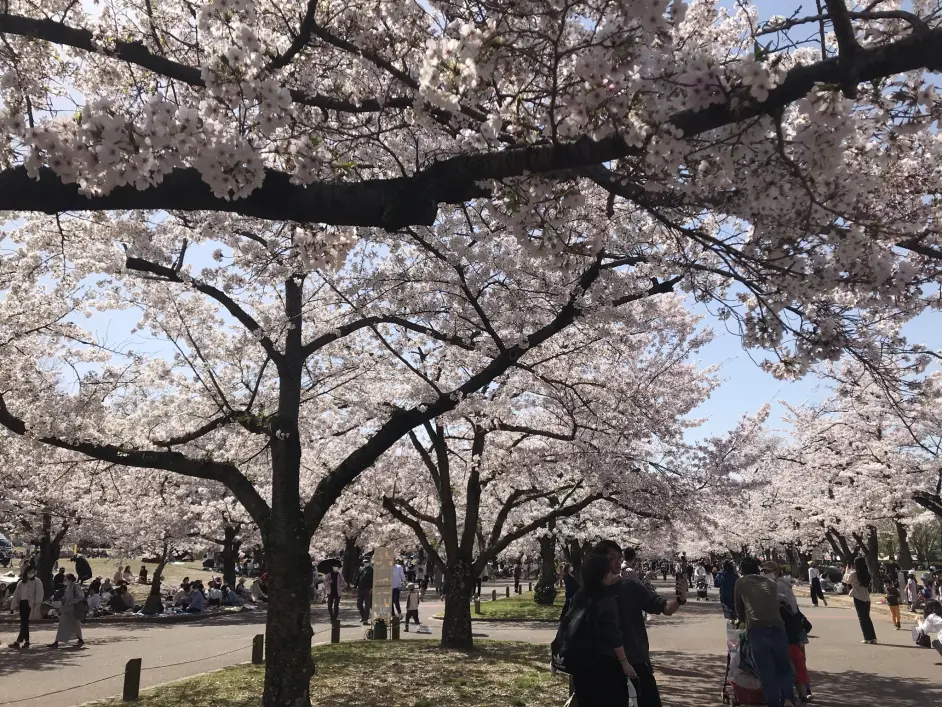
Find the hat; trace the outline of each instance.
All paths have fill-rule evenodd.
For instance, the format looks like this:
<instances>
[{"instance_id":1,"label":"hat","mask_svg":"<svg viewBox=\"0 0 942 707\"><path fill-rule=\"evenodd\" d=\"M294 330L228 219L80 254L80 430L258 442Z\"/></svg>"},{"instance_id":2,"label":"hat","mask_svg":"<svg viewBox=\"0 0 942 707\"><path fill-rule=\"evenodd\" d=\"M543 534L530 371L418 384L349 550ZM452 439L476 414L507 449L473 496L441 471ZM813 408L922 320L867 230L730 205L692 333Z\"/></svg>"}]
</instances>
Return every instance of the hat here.
<instances>
[{"instance_id":1,"label":"hat","mask_svg":"<svg viewBox=\"0 0 942 707\"><path fill-rule=\"evenodd\" d=\"M417 589L417 585L414 583L410 583L408 586L408 590L412 591Z\"/></svg>"}]
</instances>

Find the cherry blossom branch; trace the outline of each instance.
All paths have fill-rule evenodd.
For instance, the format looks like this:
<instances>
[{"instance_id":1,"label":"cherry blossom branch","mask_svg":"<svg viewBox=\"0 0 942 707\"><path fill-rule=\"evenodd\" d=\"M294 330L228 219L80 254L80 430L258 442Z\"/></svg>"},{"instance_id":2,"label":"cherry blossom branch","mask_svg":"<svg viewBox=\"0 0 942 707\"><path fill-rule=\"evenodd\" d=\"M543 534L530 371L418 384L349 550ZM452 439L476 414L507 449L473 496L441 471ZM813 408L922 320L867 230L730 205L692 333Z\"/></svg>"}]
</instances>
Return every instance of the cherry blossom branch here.
<instances>
[{"instance_id":1,"label":"cherry blossom branch","mask_svg":"<svg viewBox=\"0 0 942 707\"><path fill-rule=\"evenodd\" d=\"M94 459L128 467L164 470L190 477L216 481L226 485L249 513L260 528L265 528L270 508L248 479L234 465L202 459L193 459L179 452L130 450L115 445L86 442L74 442L56 437L43 436L35 438L40 442L61 449L78 453ZM31 436L25 422L11 413L7 407L4 398L0 394L0 424L14 434L25 437Z\"/></svg>"},{"instance_id":2,"label":"cherry blossom branch","mask_svg":"<svg viewBox=\"0 0 942 707\"><path fill-rule=\"evenodd\" d=\"M213 286L185 276L171 268L136 257L126 257L126 266L128 270L153 274L166 281L190 286L215 300L220 304L254 336L272 360L280 367L283 357L281 353L276 349L271 339L265 334L257 321L225 293Z\"/></svg>"},{"instance_id":3,"label":"cherry blossom branch","mask_svg":"<svg viewBox=\"0 0 942 707\"><path fill-rule=\"evenodd\" d=\"M383 497L383 506L395 519L412 530L423 547L429 556L437 566L442 567L445 565L440 555L432 545L422 525L416 520L408 516L400 510L390 498Z\"/></svg>"},{"instance_id":4,"label":"cherry blossom branch","mask_svg":"<svg viewBox=\"0 0 942 707\"><path fill-rule=\"evenodd\" d=\"M391 315L365 317L359 320L345 324L312 340L302 347L302 357L305 359L328 344L345 337L363 328L372 328L379 324L392 324L439 341L445 342L469 351L475 350L473 343L458 336L449 335L418 323L413 322L403 317Z\"/></svg>"},{"instance_id":5,"label":"cherry blossom branch","mask_svg":"<svg viewBox=\"0 0 942 707\"><path fill-rule=\"evenodd\" d=\"M106 54L165 77L196 87L206 88L199 68L185 65L155 54L143 42L127 42L116 39L112 49L97 44L91 31L72 27L63 23L48 19L37 19L4 13L0 13L0 33L10 34L47 41L56 44L95 53L102 51ZM292 100L296 103L311 107L348 113L376 113L388 108L403 108L411 106L413 101L412 97L394 97L381 101L372 98L357 103L320 95L311 95L295 89L289 89Z\"/></svg>"},{"instance_id":6,"label":"cherry blossom branch","mask_svg":"<svg viewBox=\"0 0 942 707\"><path fill-rule=\"evenodd\" d=\"M352 183L316 182L306 186L292 183L290 174L268 169L263 184L243 199L227 199L216 196L195 168L179 169L167 174L160 183L141 190L132 185L119 187L106 194L85 196L76 184L63 184L51 169L41 168L35 181L20 166L0 171L0 209L52 213L68 210L158 209L221 211L266 219L382 227L394 231L406 225L434 225L439 204L461 203L490 194L481 182L518 177L529 174L571 178L571 171L640 153L639 149L628 145L618 134L597 140L584 137L574 142L516 147L497 152L466 154L444 159L408 177L366 180ZM937 48L942 42L942 28L934 28L879 46L862 48L855 52L852 61L843 63L834 57L791 69L763 102L753 99L745 92L735 94L730 102L676 112L667 122L687 138L775 113L807 95L817 84L845 84L850 76L859 81L869 81L920 69L937 70L942 63Z\"/></svg>"},{"instance_id":7,"label":"cherry blossom branch","mask_svg":"<svg viewBox=\"0 0 942 707\"><path fill-rule=\"evenodd\" d=\"M593 503L604 498L604 494L591 494L580 501L571 505L558 508L508 534L485 552L481 554L475 563L473 571L476 575L482 570L485 562L504 551L508 546L517 540L526 536L554 521L559 519L573 516L580 512Z\"/></svg>"},{"instance_id":8,"label":"cherry blossom branch","mask_svg":"<svg viewBox=\"0 0 942 707\"><path fill-rule=\"evenodd\" d=\"M480 507L482 492L482 487L480 473L480 466L484 451L487 432L475 424L472 439L470 470L466 486L466 509L463 532L460 542L460 550L464 555L472 553L476 536L480 529Z\"/></svg>"}]
</instances>

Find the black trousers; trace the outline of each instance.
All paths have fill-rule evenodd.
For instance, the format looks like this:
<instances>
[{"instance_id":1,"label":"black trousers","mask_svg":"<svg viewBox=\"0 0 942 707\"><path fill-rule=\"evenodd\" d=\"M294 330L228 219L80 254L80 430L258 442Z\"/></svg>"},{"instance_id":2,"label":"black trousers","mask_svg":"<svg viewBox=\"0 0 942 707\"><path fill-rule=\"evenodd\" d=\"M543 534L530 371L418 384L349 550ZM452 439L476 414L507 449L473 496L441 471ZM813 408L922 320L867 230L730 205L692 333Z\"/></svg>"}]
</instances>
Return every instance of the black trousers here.
<instances>
[{"instance_id":1,"label":"black trousers","mask_svg":"<svg viewBox=\"0 0 942 707\"><path fill-rule=\"evenodd\" d=\"M662 704L658 689L651 664L646 663L633 663L632 666L637 674L637 678L632 680L638 695L637 703L637 707L662 707Z\"/></svg>"},{"instance_id":2,"label":"black trousers","mask_svg":"<svg viewBox=\"0 0 942 707\"><path fill-rule=\"evenodd\" d=\"M579 707L625 707L628 703L628 691L627 680L618 660L613 657L598 656L586 665L583 670L575 672L572 676L572 684Z\"/></svg>"},{"instance_id":3,"label":"black trousers","mask_svg":"<svg viewBox=\"0 0 942 707\"><path fill-rule=\"evenodd\" d=\"M333 595L327 597L327 607L330 619L332 622L338 620L339 614L340 595Z\"/></svg>"},{"instance_id":4,"label":"black trousers","mask_svg":"<svg viewBox=\"0 0 942 707\"><path fill-rule=\"evenodd\" d=\"M483 579L479 578L476 581L476 595L480 597L481 596L482 588L482 580Z\"/></svg>"},{"instance_id":5,"label":"black trousers","mask_svg":"<svg viewBox=\"0 0 942 707\"><path fill-rule=\"evenodd\" d=\"M811 592L811 599L814 606L818 606L818 599L826 601L821 585L820 579L816 577L811 580L810 594Z\"/></svg>"},{"instance_id":6,"label":"black trousers","mask_svg":"<svg viewBox=\"0 0 942 707\"><path fill-rule=\"evenodd\" d=\"M370 593L366 593L357 595L357 607L361 616L361 620L364 622L368 621L370 617L370 613L372 602Z\"/></svg>"},{"instance_id":7,"label":"black trousers","mask_svg":"<svg viewBox=\"0 0 942 707\"><path fill-rule=\"evenodd\" d=\"M876 640L876 635L873 623L870 616L871 603L854 598L854 603L861 629L865 640Z\"/></svg>"},{"instance_id":8,"label":"black trousers","mask_svg":"<svg viewBox=\"0 0 942 707\"><path fill-rule=\"evenodd\" d=\"M21 600L19 606L19 614L20 620L19 629L19 633L16 641L28 643L30 639L29 632L30 603L26 600Z\"/></svg>"},{"instance_id":9,"label":"black trousers","mask_svg":"<svg viewBox=\"0 0 942 707\"><path fill-rule=\"evenodd\" d=\"M412 610L406 610L405 626L407 631L409 625L410 619L414 620L414 621L417 626L421 624L420 623L418 609Z\"/></svg>"}]
</instances>

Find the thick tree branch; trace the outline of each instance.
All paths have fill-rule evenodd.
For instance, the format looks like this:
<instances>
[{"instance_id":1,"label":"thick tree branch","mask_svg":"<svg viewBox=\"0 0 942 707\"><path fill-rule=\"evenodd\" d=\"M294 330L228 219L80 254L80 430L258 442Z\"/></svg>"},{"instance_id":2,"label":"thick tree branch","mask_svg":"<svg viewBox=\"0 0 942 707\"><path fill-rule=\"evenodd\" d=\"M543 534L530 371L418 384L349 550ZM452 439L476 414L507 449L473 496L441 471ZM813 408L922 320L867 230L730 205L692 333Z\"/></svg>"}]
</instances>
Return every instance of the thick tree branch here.
<instances>
[{"instance_id":1,"label":"thick tree branch","mask_svg":"<svg viewBox=\"0 0 942 707\"><path fill-rule=\"evenodd\" d=\"M640 153L616 134L599 140L583 138L575 142L517 147L498 152L465 154L439 161L409 177L367 180L350 183L316 183L305 186L291 183L291 175L269 169L261 186L243 199L217 198L195 168L179 169L165 176L160 183L143 190L129 185L99 196L84 197L75 184L62 184L49 168L40 169L38 180L32 180L21 166L0 171L0 209L52 213L70 210L159 209L186 211L200 210L236 213L265 219L383 227L394 231L407 225L434 225L439 204L454 204L489 195L482 181L554 173L570 179L573 171ZM858 49L849 63L835 57L791 69L763 103L752 99L745 91L731 102L677 112L667 121L688 138L766 115L780 114L784 107L804 97L818 84L846 85L849 80L865 82L920 69L937 70L942 63L938 47L942 42L942 28L934 28L883 45ZM0 31L14 32L9 15L0 15ZM80 30L56 28L60 31L84 33Z\"/></svg>"},{"instance_id":2,"label":"thick tree branch","mask_svg":"<svg viewBox=\"0 0 942 707\"><path fill-rule=\"evenodd\" d=\"M942 499L939 495L924 491L917 491L912 494L913 500L919 505L942 519Z\"/></svg>"},{"instance_id":3,"label":"thick tree branch","mask_svg":"<svg viewBox=\"0 0 942 707\"><path fill-rule=\"evenodd\" d=\"M479 529L480 507L482 492L480 469L486 441L486 431L475 425L472 439L470 471L466 486L466 503L464 525L459 547L463 557L473 553L475 539Z\"/></svg>"},{"instance_id":4,"label":"thick tree branch","mask_svg":"<svg viewBox=\"0 0 942 707\"><path fill-rule=\"evenodd\" d=\"M224 484L242 504L260 528L265 528L270 508L248 479L233 464L191 458L177 452L125 449L115 445L71 441L54 437L36 437L36 441L61 449L78 453L94 459L128 467L163 470L191 477L215 481ZM0 424L11 432L24 437L28 435L28 430L23 420L13 415L8 409L4 399L0 395Z\"/></svg>"}]
</instances>

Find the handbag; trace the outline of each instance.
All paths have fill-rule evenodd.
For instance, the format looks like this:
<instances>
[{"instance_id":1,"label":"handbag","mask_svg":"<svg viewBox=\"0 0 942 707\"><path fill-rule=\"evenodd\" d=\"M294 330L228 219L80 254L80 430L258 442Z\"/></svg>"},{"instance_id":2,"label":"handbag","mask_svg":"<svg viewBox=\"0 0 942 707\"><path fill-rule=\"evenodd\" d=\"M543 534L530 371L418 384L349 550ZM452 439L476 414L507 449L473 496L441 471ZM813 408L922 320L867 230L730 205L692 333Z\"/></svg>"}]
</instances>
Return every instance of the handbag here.
<instances>
[{"instance_id":1,"label":"handbag","mask_svg":"<svg viewBox=\"0 0 942 707\"><path fill-rule=\"evenodd\" d=\"M919 631L916 637L916 645L926 648L931 648L931 638L928 634L923 631Z\"/></svg>"},{"instance_id":2,"label":"handbag","mask_svg":"<svg viewBox=\"0 0 942 707\"><path fill-rule=\"evenodd\" d=\"M811 632L813 627L811 623L802 612L798 611L798 615L801 621L802 626L802 630L807 634Z\"/></svg>"}]
</instances>

